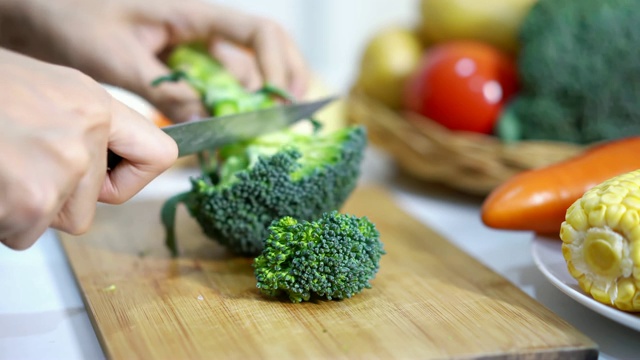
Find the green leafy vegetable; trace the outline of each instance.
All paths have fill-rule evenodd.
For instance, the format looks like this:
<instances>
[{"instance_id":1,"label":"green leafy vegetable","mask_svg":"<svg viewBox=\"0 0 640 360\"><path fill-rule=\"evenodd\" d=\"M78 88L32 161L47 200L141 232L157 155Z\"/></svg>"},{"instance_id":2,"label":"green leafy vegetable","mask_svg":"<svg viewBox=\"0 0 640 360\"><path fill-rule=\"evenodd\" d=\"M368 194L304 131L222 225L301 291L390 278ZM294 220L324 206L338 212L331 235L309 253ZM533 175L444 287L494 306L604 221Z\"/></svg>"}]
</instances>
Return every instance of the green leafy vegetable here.
<instances>
[{"instance_id":1,"label":"green leafy vegetable","mask_svg":"<svg viewBox=\"0 0 640 360\"><path fill-rule=\"evenodd\" d=\"M522 91L513 105L513 115L517 117L523 139L545 139L587 144L598 141L613 139L640 133L640 87L633 81L640 78L640 26L640 8L636 0L538 0L525 19L520 31L521 49L518 60Z\"/></svg>"},{"instance_id":2,"label":"green leafy vegetable","mask_svg":"<svg viewBox=\"0 0 640 360\"><path fill-rule=\"evenodd\" d=\"M241 83L216 60L210 56L201 44L189 44L178 46L172 51L167 60L167 64L173 71L169 74L158 78L151 83L156 86L164 82L186 81L200 94L204 107L214 116L219 116L271 107L277 104L279 100L294 101L293 97L288 92L270 84L266 84L260 89L254 92L247 91Z\"/></svg>"},{"instance_id":3,"label":"green leafy vegetable","mask_svg":"<svg viewBox=\"0 0 640 360\"><path fill-rule=\"evenodd\" d=\"M374 224L365 217L361 218L333 211L323 214L319 219L312 221L299 221L291 217L284 217L272 223L269 228L270 232L261 255L256 258L254 264L257 286L261 292L269 296L287 295L292 302L308 301L314 296L331 300L349 298L367 288L371 288L371 281L378 271L381 257L385 252L379 238L379 233Z\"/></svg>"},{"instance_id":4,"label":"green leafy vegetable","mask_svg":"<svg viewBox=\"0 0 640 360\"><path fill-rule=\"evenodd\" d=\"M175 256L177 248L173 226L176 205L184 203L193 217L198 221L206 234L239 255L254 256L261 252L268 234L268 227L271 222L285 216L291 216L301 220L310 220L320 217L323 213L339 209L356 186L367 141L366 130L361 126L350 126L325 134L302 134L287 130L265 135L248 141L231 144L220 149L215 159L216 163L206 167L211 170L192 180L192 188L188 193L176 195L173 200L165 203L163 222L167 230L167 245Z\"/></svg>"}]
</instances>

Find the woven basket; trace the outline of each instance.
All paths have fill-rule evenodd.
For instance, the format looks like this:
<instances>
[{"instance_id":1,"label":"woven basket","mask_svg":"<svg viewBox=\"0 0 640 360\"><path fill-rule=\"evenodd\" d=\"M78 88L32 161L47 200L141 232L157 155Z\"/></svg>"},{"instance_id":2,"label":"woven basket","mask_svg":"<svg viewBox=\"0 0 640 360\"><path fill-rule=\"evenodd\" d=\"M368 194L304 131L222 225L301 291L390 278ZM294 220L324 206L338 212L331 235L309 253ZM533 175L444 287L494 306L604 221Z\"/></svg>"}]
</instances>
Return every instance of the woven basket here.
<instances>
[{"instance_id":1,"label":"woven basket","mask_svg":"<svg viewBox=\"0 0 640 360\"><path fill-rule=\"evenodd\" d=\"M346 104L346 112L349 123L366 125L371 143L389 153L400 168L413 177L424 181L443 184L466 193L484 196L509 177L523 171L552 164L576 155L583 151L584 147L573 144L548 141L523 141L507 144L492 136L476 133L451 131L432 121L416 114L402 113L395 111L355 89L350 92Z\"/></svg>"}]
</instances>

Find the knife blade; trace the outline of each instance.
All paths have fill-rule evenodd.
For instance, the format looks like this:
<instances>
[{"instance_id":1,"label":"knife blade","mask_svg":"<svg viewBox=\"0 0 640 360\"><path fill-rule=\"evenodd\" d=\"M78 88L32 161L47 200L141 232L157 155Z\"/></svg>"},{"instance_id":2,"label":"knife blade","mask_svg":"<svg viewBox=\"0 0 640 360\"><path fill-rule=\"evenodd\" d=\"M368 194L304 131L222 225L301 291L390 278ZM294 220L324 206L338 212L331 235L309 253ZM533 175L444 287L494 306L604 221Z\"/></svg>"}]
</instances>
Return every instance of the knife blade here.
<instances>
[{"instance_id":1,"label":"knife blade","mask_svg":"<svg viewBox=\"0 0 640 360\"><path fill-rule=\"evenodd\" d=\"M180 157L199 152L208 149L212 149L230 143L248 139L271 132L283 129L303 119L308 118L321 108L336 99L336 97L328 97L317 101L296 103L276 106L260 110L207 118L163 127L161 129L175 140L178 146ZM107 161L108 169L112 169L123 159L109 149Z\"/></svg>"}]
</instances>

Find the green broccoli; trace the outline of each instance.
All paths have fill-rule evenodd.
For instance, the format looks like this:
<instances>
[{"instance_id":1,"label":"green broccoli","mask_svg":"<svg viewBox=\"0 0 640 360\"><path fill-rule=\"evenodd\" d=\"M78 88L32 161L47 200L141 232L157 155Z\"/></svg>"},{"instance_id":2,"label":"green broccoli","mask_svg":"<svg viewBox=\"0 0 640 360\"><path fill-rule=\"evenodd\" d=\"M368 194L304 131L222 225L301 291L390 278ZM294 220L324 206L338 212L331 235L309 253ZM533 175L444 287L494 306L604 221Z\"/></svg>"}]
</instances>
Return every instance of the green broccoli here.
<instances>
[{"instance_id":1,"label":"green broccoli","mask_svg":"<svg viewBox=\"0 0 640 360\"><path fill-rule=\"evenodd\" d=\"M299 221L291 217L285 217L275 221L269 226L269 233L263 252L254 261L255 276L257 280L257 286L261 292L269 296L287 295L292 302L296 303L309 300L313 297L339 300L349 298L367 288L371 288L371 281L378 271L381 256L385 254L378 230L366 217L359 218L355 216L332 211L324 214L318 220L308 221Z\"/></svg>"},{"instance_id":2,"label":"green broccoli","mask_svg":"<svg viewBox=\"0 0 640 360\"><path fill-rule=\"evenodd\" d=\"M513 114L518 118L521 137L525 139L544 139L586 144L640 133L640 87L635 83L640 77L640 26L640 9L636 0L539 0L532 8L524 20L520 30L521 49L518 58L518 66L522 92L513 102Z\"/></svg>"},{"instance_id":3,"label":"green broccoli","mask_svg":"<svg viewBox=\"0 0 640 360\"><path fill-rule=\"evenodd\" d=\"M268 226L275 220L285 216L291 216L301 220L311 220L319 217L325 212L339 209L356 186L367 141L366 129L361 126L350 126L325 134L317 133L309 134L297 133L289 129L266 135L247 141L231 144L219 149L215 164L203 172L202 176L192 179L192 189L167 201L163 209L163 222L167 230L167 245L175 256L177 250L173 226L176 206L180 203L185 204L191 216L195 218L207 236L217 241L239 256L256 256L263 250L264 242L268 235Z\"/></svg>"},{"instance_id":4,"label":"green broccoli","mask_svg":"<svg viewBox=\"0 0 640 360\"><path fill-rule=\"evenodd\" d=\"M178 46L172 50L167 59L167 65L173 70L170 74L155 79L152 85L158 85L164 82L173 82L184 80L200 94L202 103L212 116L219 116L256 110L271 107L277 104L277 99L283 99L289 101L293 100L292 96L285 91L269 84L265 84L262 88L254 92L247 91L242 84L215 59L210 56L203 44L193 43Z\"/></svg>"}]
</instances>

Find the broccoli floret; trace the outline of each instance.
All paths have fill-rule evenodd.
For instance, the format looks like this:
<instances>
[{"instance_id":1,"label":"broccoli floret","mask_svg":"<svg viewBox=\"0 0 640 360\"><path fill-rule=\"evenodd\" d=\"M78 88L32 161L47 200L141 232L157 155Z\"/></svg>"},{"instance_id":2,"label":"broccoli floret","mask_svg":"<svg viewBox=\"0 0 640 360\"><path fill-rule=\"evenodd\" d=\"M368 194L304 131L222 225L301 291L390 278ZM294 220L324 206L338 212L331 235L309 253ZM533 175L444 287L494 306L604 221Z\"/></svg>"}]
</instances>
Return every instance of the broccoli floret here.
<instances>
[{"instance_id":1,"label":"broccoli floret","mask_svg":"<svg viewBox=\"0 0 640 360\"><path fill-rule=\"evenodd\" d=\"M357 184L367 139L365 128L361 126L350 126L328 133L301 134L286 130L256 138L252 140L228 145L219 150L219 163L214 170L192 180L192 189L185 194L181 194L165 204L163 222L167 228L167 245L175 256L177 252L173 230L173 219L177 203L184 202L189 212L198 222L207 236L217 241L238 255L250 257L261 253L271 222L285 216L291 216L301 220L311 220L319 217L325 212L340 209Z\"/></svg>"},{"instance_id":2,"label":"broccoli floret","mask_svg":"<svg viewBox=\"0 0 640 360\"><path fill-rule=\"evenodd\" d=\"M292 302L308 301L313 297L339 300L349 298L367 288L371 288L371 281L378 271L381 257L385 252L376 226L365 217L359 218L353 215L342 214L337 211L331 211L322 215L319 219L312 221L299 221L291 217L285 217L275 221L269 226L269 234L262 254L255 259L254 266L257 285L261 292L269 296L287 295Z\"/></svg>"},{"instance_id":3,"label":"broccoli floret","mask_svg":"<svg viewBox=\"0 0 640 360\"><path fill-rule=\"evenodd\" d=\"M546 139L588 144L597 141L613 139L640 132L640 87L633 82L640 77L640 46L640 9L636 0L539 0L528 13L520 29L521 48L518 58L521 92L516 100L514 111L521 124L523 139Z\"/></svg>"}]
</instances>

